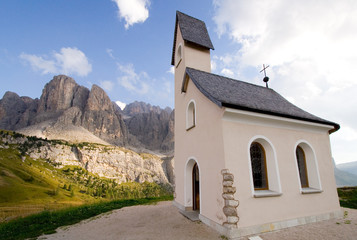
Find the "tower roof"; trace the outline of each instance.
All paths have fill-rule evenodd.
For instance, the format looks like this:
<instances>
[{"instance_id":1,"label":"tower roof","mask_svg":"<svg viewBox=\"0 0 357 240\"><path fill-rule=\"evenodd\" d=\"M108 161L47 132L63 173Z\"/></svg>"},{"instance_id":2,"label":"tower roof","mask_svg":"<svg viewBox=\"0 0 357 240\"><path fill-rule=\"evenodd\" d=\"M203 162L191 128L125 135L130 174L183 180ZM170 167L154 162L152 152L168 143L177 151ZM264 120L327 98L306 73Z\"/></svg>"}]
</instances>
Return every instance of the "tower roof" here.
<instances>
[{"instance_id":1,"label":"tower roof","mask_svg":"<svg viewBox=\"0 0 357 240\"><path fill-rule=\"evenodd\" d=\"M211 49L214 50L214 48L209 36L206 26L204 22L200 20L185 14L181 12L177 11L176 14L176 18L174 38L171 64L174 65L175 59L175 50L177 31L179 25L180 29L184 41L192 43L200 46L207 49Z\"/></svg>"},{"instance_id":2,"label":"tower roof","mask_svg":"<svg viewBox=\"0 0 357 240\"><path fill-rule=\"evenodd\" d=\"M225 107L242 110L266 114L276 116L322 124L326 125L330 125L335 128L329 131L332 132L337 131L340 127L338 124L318 117L303 110L294 105L272 89L256 85L233 79L187 67L186 69L186 73L200 91L209 99L220 107ZM184 77L181 91L186 92L188 78Z\"/></svg>"}]
</instances>

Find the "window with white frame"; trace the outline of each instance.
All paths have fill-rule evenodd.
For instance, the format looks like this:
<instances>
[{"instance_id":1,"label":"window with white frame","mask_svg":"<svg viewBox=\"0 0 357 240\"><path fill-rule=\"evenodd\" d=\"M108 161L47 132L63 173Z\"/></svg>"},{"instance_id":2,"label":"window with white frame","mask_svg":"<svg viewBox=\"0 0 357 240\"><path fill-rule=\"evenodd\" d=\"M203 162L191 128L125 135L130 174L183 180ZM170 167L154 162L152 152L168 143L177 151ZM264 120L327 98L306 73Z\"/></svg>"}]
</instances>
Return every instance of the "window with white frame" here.
<instances>
[{"instance_id":1,"label":"window with white frame","mask_svg":"<svg viewBox=\"0 0 357 240\"><path fill-rule=\"evenodd\" d=\"M296 149L296 156L299 173L300 181L302 189L303 188L307 188L309 187L307 170L306 163L306 159L304 151L299 145Z\"/></svg>"},{"instance_id":2,"label":"window with white frame","mask_svg":"<svg viewBox=\"0 0 357 240\"><path fill-rule=\"evenodd\" d=\"M266 197L279 196L282 194L281 189L280 179L277 160L275 150L272 144L266 137L262 136L257 136L250 141L249 148L250 168L252 185L253 197Z\"/></svg>"},{"instance_id":3,"label":"window with white frame","mask_svg":"<svg viewBox=\"0 0 357 240\"><path fill-rule=\"evenodd\" d=\"M253 142L250 147L250 151L251 161L253 180L255 190L264 190L269 189L268 184L267 172L266 163L265 151L262 145L256 142Z\"/></svg>"},{"instance_id":4,"label":"window with white frame","mask_svg":"<svg viewBox=\"0 0 357 240\"><path fill-rule=\"evenodd\" d=\"M192 128L196 126L196 105L194 101L195 100L191 100L188 105L187 107L186 114L186 130L192 129Z\"/></svg>"},{"instance_id":5,"label":"window with white frame","mask_svg":"<svg viewBox=\"0 0 357 240\"><path fill-rule=\"evenodd\" d=\"M315 153L312 147L308 142L304 141L300 141L296 146L295 151L296 164L298 173L300 187L302 193L315 193L322 192L322 190L317 161Z\"/></svg>"}]
</instances>

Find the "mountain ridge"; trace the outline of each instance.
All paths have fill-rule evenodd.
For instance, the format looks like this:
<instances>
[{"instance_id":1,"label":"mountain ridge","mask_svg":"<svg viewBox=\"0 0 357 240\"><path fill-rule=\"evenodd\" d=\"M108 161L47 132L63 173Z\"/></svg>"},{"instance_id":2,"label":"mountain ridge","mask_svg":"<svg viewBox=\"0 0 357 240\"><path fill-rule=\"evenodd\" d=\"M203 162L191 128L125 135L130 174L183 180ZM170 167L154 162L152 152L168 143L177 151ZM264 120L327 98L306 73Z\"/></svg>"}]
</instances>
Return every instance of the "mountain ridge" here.
<instances>
[{"instance_id":1,"label":"mountain ridge","mask_svg":"<svg viewBox=\"0 0 357 240\"><path fill-rule=\"evenodd\" d=\"M12 92L6 92L0 102L0 129L19 131L24 134L53 139L59 137L64 140L76 142L91 141L103 144L109 144L127 147L137 151L150 151L169 154L173 154L173 127L173 123L172 110L169 108L162 109L143 102L136 102L129 104L122 111L115 102L111 101L103 89L96 85L93 85L90 90L77 84L74 79L64 75L58 75L45 85L40 98L33 99L29 97L21 97L17 94ZM137 129L145 129L145 134L153 137L148 139Z\"/></svg>"},{"instance_id":2,"label":"mountain ridge","mask_svg":"<svg viewBox=\"0 0 357 240\"><path fill-rule=\"evenodd\" d=\"M354 162L351 162L339 164L336 165L337 168L346 172L348 172L352 174L357 175L357 161L352 161Z\"/></svg>"}]
</instances>

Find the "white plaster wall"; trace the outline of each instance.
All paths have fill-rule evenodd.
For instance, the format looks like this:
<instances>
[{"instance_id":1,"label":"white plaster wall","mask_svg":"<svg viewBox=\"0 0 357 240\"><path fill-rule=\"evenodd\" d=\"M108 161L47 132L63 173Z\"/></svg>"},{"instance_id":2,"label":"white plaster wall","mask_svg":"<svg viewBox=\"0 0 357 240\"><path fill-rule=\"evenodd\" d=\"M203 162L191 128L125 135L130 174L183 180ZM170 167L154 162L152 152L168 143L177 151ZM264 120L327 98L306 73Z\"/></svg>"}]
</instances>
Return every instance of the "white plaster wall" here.
<instances>
[{"instance_id":1,"label":"white plaster wall","mask_svg":"<svg viewBox=\"0 0 357 240\"><path fill-rule=\"evenodd\" d=\"M332 160L330 148L329 134L326 129L319 129L317 126L314 131L308 127L303 131L303 125L295 124L287 125L283 128L275 127L271 123L268 127L264 123L256 125L240 122L240 115L234 122L234 118L231 116L223 121L224 150L225 154L227 168L234 174L237 191L235 197L241 202L237 209L240 219L237 227L246 227L274 222L307 216L309 216L338 211L340 207L337 194ZM266 137L273 145L275 149L279 172L282 195L274 197L254 198L252 189L251 172L247 170L250 168L250 163L249 142L253 137L258 135ZM301 194L295 154L295 149L297 142L303 140L308 142L315 151L323 193Z\"/></svg>"},{"instance_id":2,"label":"white plaster wall","mask_svg":"<svg viewBox=\"0 0 357 240\"><path fill-rule=\"evenodd\" d=\"M181 93L181 89L185 68L186 66L206 71L210 71L210 50L199 49L195 46L183 42L179 28L176 42L176 47L181 43L183 47L183 58L179 65L175 67L175 180L176 184L175 189L175 201L185 207L192 207L192 195L185 197L185 172L186 164L190 158L194 158L198 162L200 174L200 214L220 224L226 220L222 210L224 205L222 196L222 176L220 172L224 167L223 154L223 146L221 124L221 119L224 111L206 98L196 87L190 79L186 93ZM196 110L196 126L188 131L186 129L186 110L188 105L191 100L195 100Z\"/></svg>"}]
</instances>

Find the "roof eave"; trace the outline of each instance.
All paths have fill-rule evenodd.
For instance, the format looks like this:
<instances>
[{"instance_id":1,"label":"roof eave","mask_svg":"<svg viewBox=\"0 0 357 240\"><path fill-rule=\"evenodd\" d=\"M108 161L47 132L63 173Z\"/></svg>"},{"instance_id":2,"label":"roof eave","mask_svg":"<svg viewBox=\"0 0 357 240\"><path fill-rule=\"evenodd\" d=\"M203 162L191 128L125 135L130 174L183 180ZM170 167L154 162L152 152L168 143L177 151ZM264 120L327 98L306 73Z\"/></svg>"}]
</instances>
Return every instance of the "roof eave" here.
<instances>
[{"instance_id":1,"label":"roof eave","mask_svg":"<svg viewBox=\"0 0 357 240\"><path fill-rule=\"evenodd\" d=\"M207 49L207 50L211 50L209 49L214 50L215 50L213 46L206 46L196 43L192 41L186 40L185 41L184 39L185 43L189 43L195 46Z\"/></svg>"},{"instance_id":2,"label":"roof eave","mask_svg":"<svg viewBox=\"0 0 357 240\"><path fill-rule=\"evenodd\" d=\"M177 29L178 21L177 12L176 14L175 27L174 36L173 47L172 54L171 65L174 66L175 64L175 49L176 43L177 33Z\"/></svg>"},{"instance_id":3,"label":"roof eave","mask_svg":"<svg viewBox=\"0 0 357 240\"><path fill-rule=\"evenodd\" d=\"M233 104L225 103L221 103L223 107L224 107L241 110L264 114L269 115L280 117L282 117L296 120L305 121L313 123L316 123L335 127L328 131L330 135L331 134L339 130L340 129L340 125L336 123L327 121L321 121L304 118L295 116L291 116L291 115L273 112L246 107Z\"/></svg>"},{"instance_id":4,"label":"roof eave","mask_svg":"<svg viewBox=\"0 0 357 240\"><path fill-rule=\"evenodd\" d=\"M187 90L188 82L190 78L200 92L205 96L211 101L217 105L217 106L222 107L222 102L218 100L212 96L203 88L202 88L189 72L188 69L189 68L186 68L182 85L181 92L186 92Z\"/></svg>"}]
</instances>

